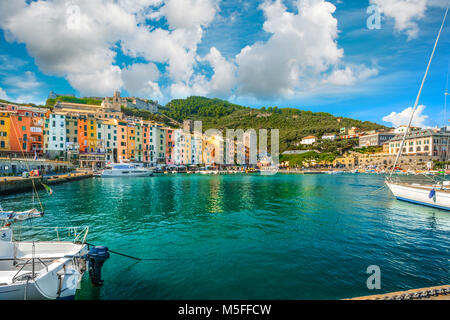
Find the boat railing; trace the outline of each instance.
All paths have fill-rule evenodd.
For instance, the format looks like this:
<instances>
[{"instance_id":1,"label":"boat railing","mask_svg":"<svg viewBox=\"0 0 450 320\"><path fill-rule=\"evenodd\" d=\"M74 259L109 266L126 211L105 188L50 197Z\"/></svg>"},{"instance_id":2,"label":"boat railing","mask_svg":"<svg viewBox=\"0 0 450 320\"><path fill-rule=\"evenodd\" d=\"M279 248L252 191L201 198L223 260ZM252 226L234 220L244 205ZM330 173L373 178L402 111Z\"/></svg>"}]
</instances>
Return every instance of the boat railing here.
<instances>
[{"instance_id":1,"label":"boat railing","mask_svg":"<svg viewBox=\"0 0 450 320\"><path fill-rule=\"evenodd\" d=\"M87 236L89 232L89 227L87 226L54 227L32 226L18 226L13 228L15 241L70 241L74 243L78 243L85 244Z\"/></svg>"}]
</instances>

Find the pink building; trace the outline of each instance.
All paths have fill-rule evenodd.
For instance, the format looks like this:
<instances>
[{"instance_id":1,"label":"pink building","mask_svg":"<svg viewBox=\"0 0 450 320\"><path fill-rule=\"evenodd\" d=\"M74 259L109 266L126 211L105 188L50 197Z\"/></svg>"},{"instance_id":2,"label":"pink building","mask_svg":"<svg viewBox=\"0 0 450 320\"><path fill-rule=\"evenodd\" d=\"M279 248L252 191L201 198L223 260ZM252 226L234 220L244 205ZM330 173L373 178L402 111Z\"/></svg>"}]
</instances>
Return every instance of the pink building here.
<instances>
[{"instance_id":1,"label":"pink building","mask_svg":"<svg viewBox=\"0 0 450 320\"><path fill-rule=\"evenodd\" d=\"M174 130L170 128L164 128L165 132L166 148L165 152L166 158L166 165L173 165L174 163L174 159L173 155L175 143L174 134Z\"/></svg>"}]
</instances>

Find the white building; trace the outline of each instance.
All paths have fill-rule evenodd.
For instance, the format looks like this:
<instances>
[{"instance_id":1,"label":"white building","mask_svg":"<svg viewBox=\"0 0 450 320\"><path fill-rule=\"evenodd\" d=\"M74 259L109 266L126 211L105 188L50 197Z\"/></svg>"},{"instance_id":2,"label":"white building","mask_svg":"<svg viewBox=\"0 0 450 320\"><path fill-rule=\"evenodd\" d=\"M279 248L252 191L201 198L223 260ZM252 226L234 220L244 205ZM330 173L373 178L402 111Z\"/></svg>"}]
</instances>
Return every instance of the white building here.
<instances>
[{"instance_id":1,"label":"white building","mask_svg":"<svg viewBox=\"0 0 450 320\"><path fill-rule=\"evenodd\" d=\"M336 140L336 134L328 133L330 134L325 134L322 136L322 140L329 140L333 141Z\"/></svg>"},{"instance_id":2,"label":"white building","mask_svg":"<svg viewBox=\"0 0 450 320\"><path fill-rule=\"evenodd\" d=\"M202 160L202 156L203 142L202 135L198 133L194 133L191 137L191 164L201 164L203 159Z\"/></svg>"},{"instance_id":3,"label":"white building","mask_svg":"<svg viewBox=\"0 0 450 320\"><path fill-rule=\"evenodd\" d=\"M101 153L105 153L105 160L108 162L114 162L115 160L114 154L117 156L117 120L111 119L113 120L97 120L97 124L98 126L97 130L98 148Z\"/></svg>"},{"instance_id":4,"label":"white building","mask_svg":"<svg viewBox=\"0 0 450 320\"><path fill-rule=\"evenodd\" d=\"M173 131L174 141L174 146L172 152L172 156L174 164L178 165L182 164L182 144L183 136L181 128Z\"/></svg>"},{"instance_id":5,"label":"white building","mask_svg":"<svg viewBox=\"0 0 450 320\"><path fill-rule=\"evenodd\" d=\"M155 125L151 125L149 129L149 151L150 162L151 166L156 166L157 162L158 155L157 152L157 143L158 127Z\"/></svg>"},{"instance_id":6,"label":"white building","mask_svg":"<svg viewBox=\"0 0 450 320\"><path fill-rule=\"evenodd\" d=\"M447 160L448 152L448 148L450 140L450 133L443 128L441 129L427 129L408 133L403 147L402 154L405 155L418 155L438 157L442 160ZM389 147L389 154L397 154L399 151L403 137L402 135L398 135L388 141Z\"/></svg>"},{"instance_id":7,"label":"white building","mask_svg":"<svg viewBox=\"0 0 450 320\"><path fill-rule=\"evenodd\" d=\"M407 125L404 125L400 126L394 129L394 133L397 134L405 133L408 126ZM410 127L409 132L421 130L419 127Z\"/></svg>"},{"instance_id":8,"label":"white building","mask_svg":"<svg viewBox=\"0 0 450 320\"><path fill-rule=\"evenodd\" d=\"M318 139L314 136L307 136L302 139L300 143L303 145L310 145L314 144L317 140Z\"/></svg>"},{"instance_id":9,"label":"white building","mask_svg":"<svg viewBox=\"0 0 450 320\"><path fill-rule=\"evenodd\" d=\"M48 127L46 129L48 133L46 136L44 148L44 152L48 154L50 158L59 157L64 157L66 138L66 119L65 115L52 113L46 123Z\"/></svg>"}]
</instances>

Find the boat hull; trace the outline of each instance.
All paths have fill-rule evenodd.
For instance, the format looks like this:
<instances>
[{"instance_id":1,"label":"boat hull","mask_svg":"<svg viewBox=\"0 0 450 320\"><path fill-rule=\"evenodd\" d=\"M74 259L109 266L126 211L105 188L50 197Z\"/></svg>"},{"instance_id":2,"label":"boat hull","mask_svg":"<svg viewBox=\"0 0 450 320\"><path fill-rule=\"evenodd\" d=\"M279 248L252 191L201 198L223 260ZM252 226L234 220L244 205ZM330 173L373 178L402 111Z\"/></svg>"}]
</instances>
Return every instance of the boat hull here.
<instances>
[{"instance_id":1,"label":"boat hull","mask_svg":"<svg viewBox=\"0 0 450 320\"><path fill-rule=\"evenodd\" d=\"M106 177L148 177L153 175L153 171L147 170L140 171L120 170L104 170L101 175L101 177L105 178Z\"/></svg>"},{"instance_id":2,"label":"boat hull","mask_svg":"<svg viewBox=\"0 0 450 320\"><path fill-rule=\"evenodd\" d=\"M0 255L2 259L0 267L0 300L67 300L74 299L77 291L80 287L81 280L87 268L85 259L81 258L88 253L88 246L84 244L75 244L68 242L12 242L0 241ZM33 261L29 253L32 246L35 246L36 257ZM33 270L31 266L34 261L36 268L33 279ZM11 256L14 252L19 253L20 257ZM24 267L20 268L20 264L26 263Z\"/></svg>"},{"instance_id":3,"label":"boat hull","mask_svg":"<svg viewBox=\"0 0 450 320\"><path fill-rule=\"evenodd\" d=\"M395 197L399 200L421 205L437 208L450 211L450 192L446 190L435 189L435 196L430 198L429 196L432 189L432 187L416 186L403 184L391 183L386 183L389 188Z\"/></svg>"}]
</instances>

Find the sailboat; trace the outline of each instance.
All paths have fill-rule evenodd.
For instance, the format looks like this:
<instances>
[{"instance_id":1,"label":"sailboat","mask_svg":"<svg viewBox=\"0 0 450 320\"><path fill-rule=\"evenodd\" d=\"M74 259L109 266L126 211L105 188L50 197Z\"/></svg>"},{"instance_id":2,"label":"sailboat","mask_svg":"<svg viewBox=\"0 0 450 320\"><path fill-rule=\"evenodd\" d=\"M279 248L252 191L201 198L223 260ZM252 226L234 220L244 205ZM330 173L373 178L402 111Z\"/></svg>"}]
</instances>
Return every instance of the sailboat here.
<instances>
[{"instance_id":1,"label":"sailboat","mask_svg":"<svg viewBox=\"0 0 450 320\"><path fill-rule=\"evenodd\" d=\"M420 97L437 45L449 11L450 1L449 2L440 29L435 42L433 50L428 63L427 68L422 81L407 128L404 133L402 141L390 174L387 178L385 182L388 187L394 196L399 200L446 210L450 210L450 181L435 182L427 184L423 183L408 183L399 181L393 178L393 174L404 147L406 138L410 130L412 121L419 102ZM445 95L445 105L447 95L448 83ZM446 152L448 153L448 144ZM446 128L444 132L448 132ZM450 140L450 136L446 138Z\"/></svg>"}]
</instances>

